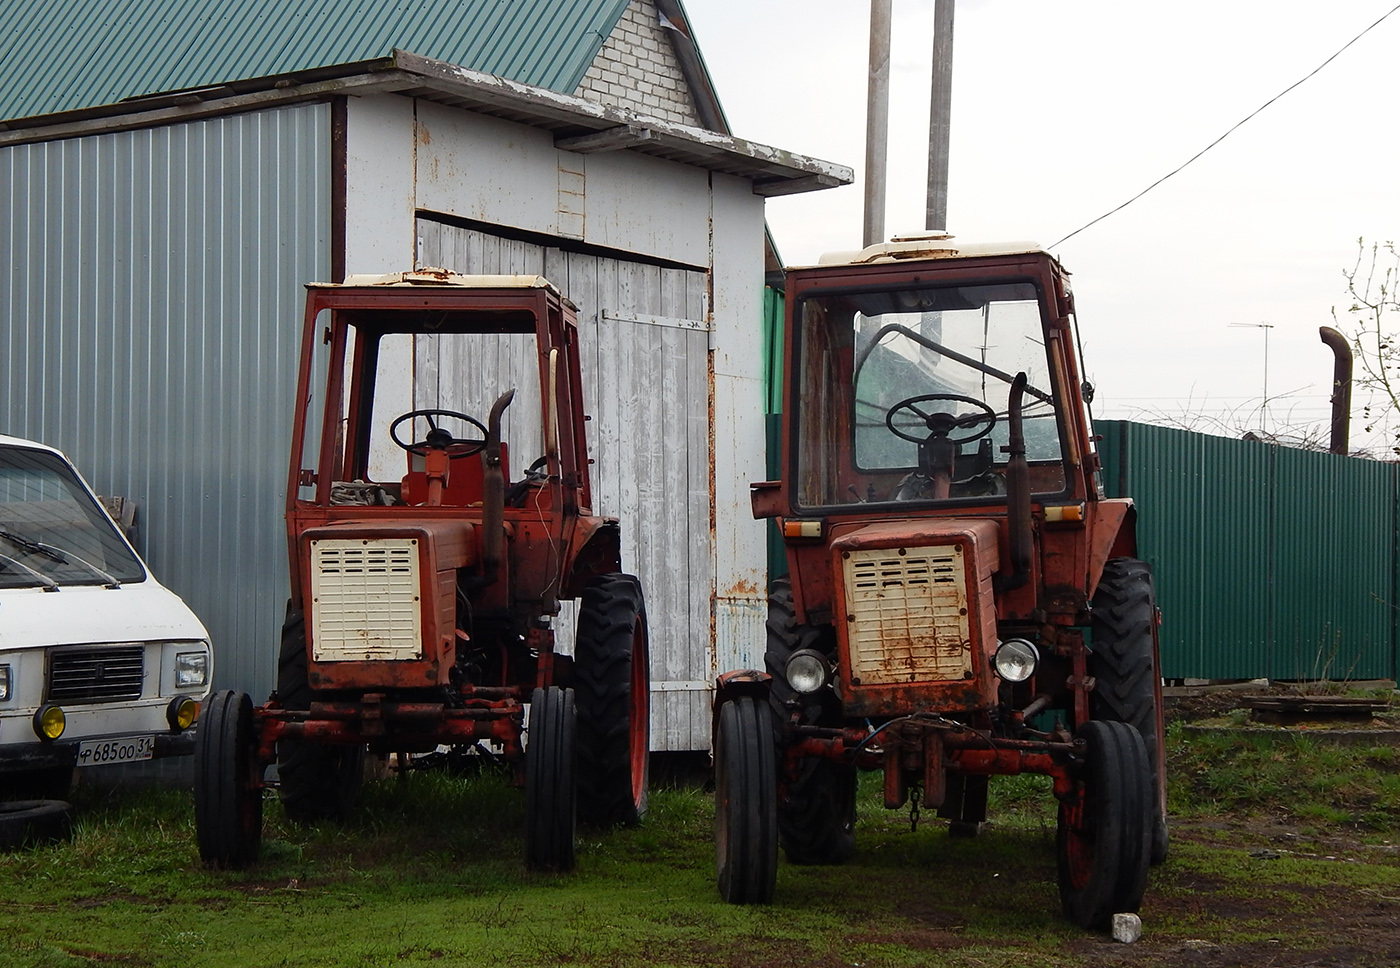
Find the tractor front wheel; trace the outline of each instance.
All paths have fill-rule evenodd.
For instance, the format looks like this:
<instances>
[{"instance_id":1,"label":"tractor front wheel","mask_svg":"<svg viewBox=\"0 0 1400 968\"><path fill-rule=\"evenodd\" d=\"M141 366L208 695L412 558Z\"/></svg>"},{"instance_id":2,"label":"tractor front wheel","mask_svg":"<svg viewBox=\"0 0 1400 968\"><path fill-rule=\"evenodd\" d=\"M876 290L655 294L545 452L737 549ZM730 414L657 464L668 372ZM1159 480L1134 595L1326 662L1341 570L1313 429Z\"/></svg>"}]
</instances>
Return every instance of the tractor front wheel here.
<instances>
[{"instance_id":1,"label":"tractor front wheel","mask_svg":"<svg viewBox=\"0 0 1400 968\"><path fill-rule=\"evenodd\" d=\"M724 702L719 711L715 745L715 827L717 884L724 901L736 904L762 904L771 902L775 889L778 839L776 750L772 714L767 702L745 695Z\"/></svg>"},{"instance_id":2,"label":"tractor front wheel","mask_svg":"<svg viewBox=\"0 0 1400 968\"><path fill-rule=\"evenodd\" d=\"M1060 802L1057 844L1059 889L1065 916L1086 929L1105 929L1114 913L1136 912L1145 891L1150 857L1150 801L1152 789L1145 747L1138 732L1126 723L1111 721L1089 721L1077 735L1087 743L1077 798Z\"/></svg>"},{"instance_id":3,"label":"tractor front wheel","mask_svg":"<svg viewBox=\"0 0 1400 968\"><path fill-rule=\"evenodd\" d=\"M328 819L343 820L357 801L363 781L364 746L330 746L301 740L283 739L277 743L279 794L287 817L297 823L312 823ZM304 617L302 611L289 605L279 653L277 696L282 707L291 710L309 710L312 697L308 675Z\"/></svg>"},{"instance_id":4,"label":"tractor front wheel","mask_svg":"<svg viewBox=\"0 0 1400 968\"><path fill-rule=\"evenodd\" d=\"M1090 694L1091 718L1125 722L1135 728L1142 737L1153 778L1152 827L1152 864L1161 864L1168 856L1169 844L1165 793L1164 734L1160 696L1160 667L1156 642L1156 610L1152 576L1148 563L1128 557L1108 560L1093 600L1092 619L1093 650L1089 658L1088 672L1098 683Z\"/></svg>"},{"instance_id":5,"label":"tractor front wheel","mask_svg":"<svg viewBox=\"0 0 1400 968\"><path fill-rule=\"evenodd\" d=\"M598 825L636 825L644 815L647 804L649 747L650 691L647 620L640 583L631 575L611 574L592 580L582 592L574 657L574 682L578 722L578 807L580 818Z\"/></svg>"},{"instance_id":6,"label":"tractor front wheel","mask_svg":"<svg viewBox=\"0 0 1400 968\"><path fill-rule=\"evenodd\" d=\"M201 717L197 733L195 757L195 812L197 841L201 858L207 866L226 869L239 869L249 866L257 859L261 838L262 816L262 764L257 761L253 705L247 694L221 691L210 699Z\"/></svg>"},{"instance_id":7,"label":"tractor front wheel","mask_svg":"<svg viewBox=\"0 0 1400 968\"><path fill-rule=\"evenodd\" d=\"M574 690L551 687L533 689L530 704L525 762L526 784L526 844L527 866L534 870L564 872L572 870L575 864L576 785L576 718Z\"/></svg>"}]
</instances>

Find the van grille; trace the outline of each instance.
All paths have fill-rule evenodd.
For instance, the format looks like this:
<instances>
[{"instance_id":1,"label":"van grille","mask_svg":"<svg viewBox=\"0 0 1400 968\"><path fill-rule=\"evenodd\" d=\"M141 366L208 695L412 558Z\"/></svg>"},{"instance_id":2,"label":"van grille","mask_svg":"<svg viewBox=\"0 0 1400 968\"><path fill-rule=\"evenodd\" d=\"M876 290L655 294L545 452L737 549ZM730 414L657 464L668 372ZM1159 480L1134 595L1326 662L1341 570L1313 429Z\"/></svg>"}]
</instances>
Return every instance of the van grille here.
<instances>
[{"instance_id":1,"label":"van grille","mask_svg":"<svg viewBox=\"0 0 1400 968\"><path fill-rule=\"evenodd\" d=\"M933 681L962 680L972 671L965 567L960 546L951 545L904 549L860 549L845 558L845 586L852 676L862 685L889 685Z\"/></svg>"},{"instance_id":2,"label":"van grille","mask_svg":"<svg viewBox=\"0 0 1400 968\"><path fill-rule=\"evenodd\" d=\"M110 702L141 698L144 678L144 645L128 646L105 646L55 650L50 653L47 700L51 702Z\"/></svg>"},{"instance_id":3,"label":"van grille","mask_svg":"<svg viewBox=\"0 0 1400 968\"><path fill-rule=\"evenodd\" d=\"M419 591L418 541L405 538L374 539L319 539L311 541L312 610L312 655L316 661L383 660L417 659L422 657Z\"/></svg>"}]
</instances>

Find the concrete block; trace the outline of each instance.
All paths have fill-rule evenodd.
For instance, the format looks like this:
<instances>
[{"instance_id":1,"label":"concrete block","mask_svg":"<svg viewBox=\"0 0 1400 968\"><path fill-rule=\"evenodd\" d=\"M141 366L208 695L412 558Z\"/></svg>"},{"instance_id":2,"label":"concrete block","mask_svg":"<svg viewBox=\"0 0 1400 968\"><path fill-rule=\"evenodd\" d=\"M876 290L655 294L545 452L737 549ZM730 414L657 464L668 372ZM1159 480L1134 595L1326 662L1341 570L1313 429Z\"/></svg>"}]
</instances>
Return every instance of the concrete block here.
<instances>
[{"instance_id":1,"label":"concrete block","mask_svg":"<svg viewBox=\"0 0 1400 968\"><path fill-rule=\"evenodd\" d=\"M1133 944L1141 937L1142 927L1140 917L1134 913L1117 913L1112 916L1112 936L1115 941L1126 944Z\"/></svg>"}]
</instances>

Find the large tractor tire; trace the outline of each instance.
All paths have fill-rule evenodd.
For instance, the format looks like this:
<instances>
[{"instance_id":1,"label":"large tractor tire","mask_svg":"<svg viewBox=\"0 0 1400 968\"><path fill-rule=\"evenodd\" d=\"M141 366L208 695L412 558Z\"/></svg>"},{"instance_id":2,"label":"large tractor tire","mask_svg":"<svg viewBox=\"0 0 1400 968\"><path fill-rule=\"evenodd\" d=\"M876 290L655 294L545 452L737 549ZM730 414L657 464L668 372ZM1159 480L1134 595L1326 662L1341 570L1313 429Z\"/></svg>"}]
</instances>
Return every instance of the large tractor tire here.
<instances>
[{"instance_id":1,"label":"large tractor tire","mask_svg":"<svg viewBox=\"0 0 1400 968\"><path fill-rule=\"evenodd\" d=\"M776 748L773 739L774 726L769 704L748 695L725 701L719 710L715 742L715 829L717 885L723 900L735 904L765 904L771 902L775 891L778 841Z\"/></svg>"},{"instance_id":2,"label":"large tractor tire","mask_svg":"<svg viewBox=\"0 0 1400 968\"><path fill-rule=\"evenodd\" d=\"M257 762L253 704L246 694L223 691L212 696L204 709L196 739L195 762L195 812L197 840L201 859L212 868L243 869L256 861L261 841L262 813L261 764Z\"/></svg>"},{"instance_id":3,"label":"large tractor tire","mask_svg":"<svg viewBox=\"0 0 1400 968\"><path fill-rule=\"evenodd\" d=\"M1058 882L1064 913L1068 919L1089 930L1106 929L1114 913L1137 912L1146 888L1151 845L1150 812L1151 785L1145 748L1139 733L1126 723L1110 721L1090 721L1077 733L1086 743L1081 793L1076 801L1060 803L1057 837Z\"/></svg>"},{"instance_id":4,"label":"large tractor tire","mask_svg":"<svg viewBox=\"0 0 1400 968\"><path fill-rule=\"evenodd\" d=\"M0 852L66 841L72 836L72 806L65 801L52 799L30 799L0 802Z\"/></svg>"},{"instance_id":5,"label":"large tractor tire","mask_svg":"<svg viewBox=\"0 0 1400 968\"><path fill-rule=\"evenodd\" d=\"M650 691L648 631L641 585L632 575L611 574L591 580L581 596L574 656L574 689L577 712L578 776L578 810L580 819L599 825L636 825L646 812L648 785Z\"/></svg>"},{"instance_id":6,"label":"large tractor tire","mask_svg":"<svg viewBox=\"0 0 1400 968\"><path fill-rule=\"evenodd\" d=\"M281 739L277 749L280 798L288 818L298 823L313 823L324 820L342 820L348 815L357 800L363 781L364 746L331 746L298 740ZM277 696L281 705L288 710L308 710L312 697L308 676L304 617L302 611L289 605L279 652Z\"/></svg>"},{"instance_id":7,"label":"large tractor tire","mask_svg":"<svg viewBox=\"0 0 1400 968\"><path fill-rule=\"evenodd\" d=\"M530 704L525 763L526 783L526 841L527 867L541 871L566 872L575 867L575 846L577 789L576 722L575 695L573 690L552 686L533 690Z\"/></svg>"},{"instance_id":8,"label":"large tractor tire","mask_svg":"<svg viewBox=\"0 0 1400 968\"><path fill-rule=\"evenodd\" d=\"M856 769L826 760L811 759L800 764L796 776L785 776L780 786L777 808L779 841L788 859L795 864L841 864L850 859L855 847ZM781 724L789 718L792 702L797 702L805 725L836 725L840 722L839 710L825 710L820 694L805 696L793 689L785 677L788 658L799 649L821 648L821 630L797 624L790 582L779 578L770 590L765 665L773 680L770 700L774 716L775 739L781 739Z\"/></svg>"},{"instance_id":9,"label":"large tractor tire","mask_svg":"<svg viewBox=\"0 0 1400 968\"><path fill-rule=\"evenodd\" d=\"M1087 668L1098 684L1090 695L1091 718L1128 723L1142 735L1153 780L1152 827L1152 864L1161 864L1167 857L1169 845L1165 792L1164 733L1161 713L1160 670L1155 637L1156 609L1151 569L1145 562L1124 557L1108 560L1093 600L1092 617L1093 648Z\"/></svg>"}]
</instances>

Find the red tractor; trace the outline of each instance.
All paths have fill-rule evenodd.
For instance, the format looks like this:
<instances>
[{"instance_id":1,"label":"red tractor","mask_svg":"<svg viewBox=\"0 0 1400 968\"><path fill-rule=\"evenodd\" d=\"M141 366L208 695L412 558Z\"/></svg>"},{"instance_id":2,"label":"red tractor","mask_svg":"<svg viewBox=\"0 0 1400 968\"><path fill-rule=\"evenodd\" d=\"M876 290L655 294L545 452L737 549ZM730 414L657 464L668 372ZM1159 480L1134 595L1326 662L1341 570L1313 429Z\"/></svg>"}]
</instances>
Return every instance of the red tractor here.
<instances>
[{"instance_id":1,"label":"red tractor","mask_svg":"<svg viewBox=\"0 0 1400 968\"><path fill-rule=\"evenodd\" d=\"M567 870L574 865L575 816L602 824L637 822L646 807L649 705L647 626L640 582L622 572L618 521L593 514L575 309L550 283L534 276L461 276L438 269L308 286L292 441L286 517L292 591L280 646L276 693L263 707L229 690L214 695L200 720L196 793L197 836L202 859L212 866L238 868L254 862L260 845L263 771L276 762L281 799L290 818L308 821L344 815L356 797L366 753L404 755L438 750L479 751L514 762L525 788L527 863L536 869ZM553 625L562 600L578 600L572 656L556 652ZM524 474L512 481L510 451L530 458Z\"/></svg>"},{"instance_id":2,"label":"red tractor","mask_svg":"<svg viewBox=\"0 0 1400 968\"><path fill-rule=\"evenodd\" d=\"M1085 927L1103 927L1114 913L1138 910L1151 862L1166 858L1167 839L1156 609L1150 571L1136 556L1133 503L1104 497L1086 407L1092 392L1080 373L1067 274L1053 256L1033 245L967 246L933 235L873 247L787 273L781 480L752 485L754 516L779 519L791 576L771 586L765 668L722 674L714 701L718 888L730 903L765 903L773 898L778 847L797 864L841 863L853 851L857 770L882 771L885 806L934 809L956 836L976 833L985 819L989 776L1027 773L1049 775L1058 804L1058 879L1065 915Z\"/></svg>"}]
</instances>

